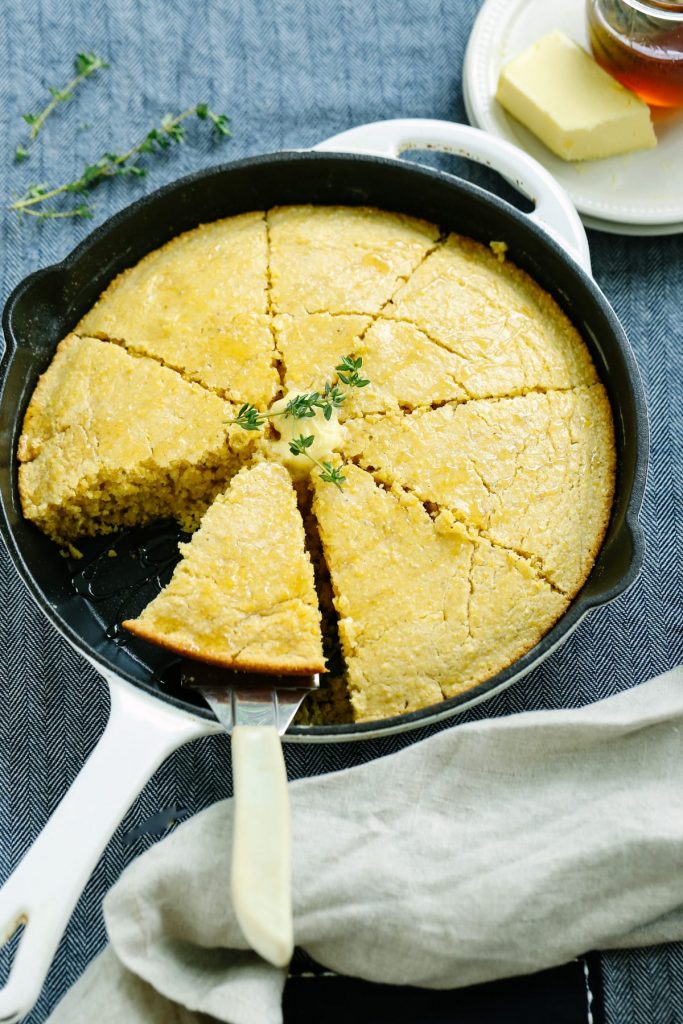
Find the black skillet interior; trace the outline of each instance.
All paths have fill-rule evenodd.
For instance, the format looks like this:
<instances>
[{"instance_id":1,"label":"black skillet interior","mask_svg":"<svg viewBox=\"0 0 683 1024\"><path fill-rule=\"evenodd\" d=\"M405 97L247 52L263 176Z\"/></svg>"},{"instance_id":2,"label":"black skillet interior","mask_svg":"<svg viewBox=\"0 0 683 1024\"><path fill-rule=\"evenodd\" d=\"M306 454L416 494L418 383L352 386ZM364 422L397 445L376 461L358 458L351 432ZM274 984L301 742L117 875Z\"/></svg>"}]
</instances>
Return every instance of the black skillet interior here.
<instances>
[{"instance_id":1,"label":"black skillet interior","mask_svg":"<svg viewBox=\"0 0 683 1024\"><path fill-rule=\"evenodd\" d=\"M13 561L46 615L77 647L100 664L170 702L207 717L211 714L179 688L179 665L170 655L141 642L125 642L116 627L123 617L136 614L168 578L177 559L178 527L167 523L81 544L85 557L77 562L61 557L54 544L22 518L18 496L15 451L25 409L39 374L47 367L55 347L93 303L113 276L180 232L213 219L287 203L370 205L415 215L484 242L500 238L508 244L510 257L554 296L586 339L610 396L616 424L619 472L613 514L603 547L586 585L563 618L525 657L474 690L435 707L381 723L379 728L426 724L435 714L439 716L523 673L563 639L589 608L613 598L634 580L642 560L642 536L637 517L644 487L648 445L645 400L636 363L619 321L592 280L530 218L472 184L414 164L361 155L282 153L249 159L190 176L131 205L92 233L62 264L34 273L17 287L5 306L3 323L7 347L2 367L3 389L0 398L0 495L4 512L3 533ZM378 723L289 731L310 736L348 738L378 732Z\"/></svg>"}]
</instances>

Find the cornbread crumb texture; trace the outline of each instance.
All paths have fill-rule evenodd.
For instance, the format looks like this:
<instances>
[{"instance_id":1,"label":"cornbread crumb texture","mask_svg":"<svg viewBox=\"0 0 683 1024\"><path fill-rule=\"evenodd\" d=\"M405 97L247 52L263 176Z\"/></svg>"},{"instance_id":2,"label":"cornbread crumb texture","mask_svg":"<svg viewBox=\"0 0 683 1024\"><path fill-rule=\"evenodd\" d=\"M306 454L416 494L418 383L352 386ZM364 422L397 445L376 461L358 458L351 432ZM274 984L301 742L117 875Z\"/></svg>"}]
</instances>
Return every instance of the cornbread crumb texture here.
<instances>
[{"instance_id":1,"label":"cornbread crumb texture","mask_svg":"<svg viewBox=\"0 0 683 1024\"><path fill-rule=\"evenodd\" d=\"M428 406L434 402L467 398L466 393L459 381L461 361L447 350L433 343L412 324L360 316L320 314L294 316L285 314L276 316L274 323L278 348L282 354L288 385L303 391L321 387L319 382L336 379L335 368L343 355L350 353L363 358L362 376L371 382L361 389L351 391L340 410L340 419L376 412Z\"/></svg>"},{"instance_id":2,"label":"cornbread crumb texture","mask_svg":"<svg viewBox=\"0 0 683 1024\"><path fill-rule=\"evenodd\" d=\"M597 376L589 352L575 329L553 299L524 272L505 259L502 264L488 246L451 234L445 243L429 254L383 312L383 316L412 323L459 358L453 369L469 397L481 398L514 394L533 388L563 388L596 382Z\"/></svg>"},{"instance_id":3,"label":"cornbread crumb texture","mask_svg":"<svg viewBox=\"0 0 683 1024\"><path fill-rule=\"evenodd\" d=\"M262 462L240 471L226 491L215 499L189 544L179 545L183 556L168 586L144 610L138 619L125 622L125 627L137 635L185 655L236 669L301 674L325 671L318 606L311 563L304 546L304 529L293 486L286 470L278 464Z\"/></svg>"},{"instance_id":4,"label":"cornbread crumb texture","mask_svg":"<svg viewBox=\"0 0 683 1024\"><path fill-rule=\"evenodd\" d=\"M238 401L266 405L274 398L279 381L274 362L274 345L267 312L267 237L264 213L255 212L224 219L181 234L114 279L93 308L82 319L75 332L117 341L134 351L157 358L187 377Z\"/></svg>"},{"instance_id":5,"label":"cornbread crumb texture","mask_svg":"<svg viewBox=\"0 0 683 1024\"><path fill-rule=\"evenodd\" d=\"M609 401L601 384L571 390L446 406L409 415L348 422L344 455L371 469L387 484L397 483L413 491L419 499L451 510L462 521L498 543L530 557L553 584L567 594L574 595L587 576L605 532L611 506L615 468L615 446Z\"/></svg>"},{"instance_id":6,"label":"cornbread crumb texture","mask_svg":"<svg viewBox=\"0 0 683 1024\"><path fill-rule=\"evenodd\" d=\"M318 312L376 314L391 296L398 283L410 275L439 238L439 229L432 224L401 214L390 213L367 207L311 206L278 207L267 213L270 247L271 296L274 312L295 313Z\"/></svg>"},{"instance_id":7,"label":"cornbread crumb texture","mask_svg":"<svg viewBox=\"0 0 683 1024\"><path fill-rule=\"evenodd\" d=\"M567 606L567 599L534 574L524 560L481 539L474 539L448 516L433 521L418 500L396 489L387 491L377 485L369 473L349 465L344 492L316 482L314 507L333 584L354 715L359 722L413 711L454 695L499 670L533 646Z\"/></svg>"},{"instance_id":8,"label":"cornbread crumb texture","mask_svg":"<svg viewBox=\"0 0 683 1024\"><path fill-rule=\"evenodd\" d=\"M233 414L231 405L150 359L131 356L119 347L96 339L69 335L58 347L54 359L38 383L26 413L19 445L19 487L24 514L57 540L104 532L174 514L186 526L196 525L196 518L238 467L238 461L229 444L226 420Z\"/></svg>"}]
</instances>

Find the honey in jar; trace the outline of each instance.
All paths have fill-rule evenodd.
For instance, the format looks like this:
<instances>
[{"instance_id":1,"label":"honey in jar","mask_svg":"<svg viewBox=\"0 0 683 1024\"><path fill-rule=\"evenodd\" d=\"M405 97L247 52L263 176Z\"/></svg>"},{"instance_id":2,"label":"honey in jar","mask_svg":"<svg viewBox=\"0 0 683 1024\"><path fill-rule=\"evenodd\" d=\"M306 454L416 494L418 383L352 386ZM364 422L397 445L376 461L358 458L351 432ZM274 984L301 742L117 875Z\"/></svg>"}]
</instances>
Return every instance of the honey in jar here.
<instances>
[{"instance_id":1,"label":"honey in jar","mask_svg":"<svg viewBox=\"0 0 683 1024\"><path fill-rule=\"evenodd\" d=\"M683 106L683 0L587 0L587 19L590 42L594 58L610 74L652 106L669 107Z\"/></svg>"}]
</instances>

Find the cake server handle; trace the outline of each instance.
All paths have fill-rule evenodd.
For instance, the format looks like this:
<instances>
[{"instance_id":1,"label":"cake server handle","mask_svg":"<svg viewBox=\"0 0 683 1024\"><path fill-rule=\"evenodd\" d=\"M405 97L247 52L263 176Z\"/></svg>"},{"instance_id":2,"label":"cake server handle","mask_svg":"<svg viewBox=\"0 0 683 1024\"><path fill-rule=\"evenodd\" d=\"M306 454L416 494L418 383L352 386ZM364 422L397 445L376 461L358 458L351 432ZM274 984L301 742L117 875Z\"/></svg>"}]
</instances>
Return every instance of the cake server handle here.
<instances>
[{"instance_id":1,"label":"cake server handle","mask_svg":"<svg viewBox=\"0 0 683 1024\"><path fill-rule=\"evenodd\" d=\"M317 151L342 152L358 152L397 158L406 150L425 149L449 152L485 165L499 172L516 189L534 202L535 208L528 216L557 241L590 276L591 266L587 237L577 211L566 191L542 165L523 150L500 138L468 125L433 119L407 118L381 121L359 126L337 135L313 147Z\"/></svg>"},{"instance_id":2,"label":"cake server handle","mask_svg":"<svg viewBox=\"0 0 683 1024\"><path fill-rule=\"evenodd\" d=\"M234 800L234 827L231 872L231 885L233 905L241 930L252 948L275 966L283 967L290 961L293 950L293 934L291 880L291 823L286 771L280 738L275 725L235 725L231 733Z\"/></svg>"},{"instance_id":3,"label":"cake server handle","mask_svg":"<svg viewBox=\"0 0 683 1024\"><path fill-rule=\"evenodd\" d=\"M280 737L285 733L306 695L319 686L319 675L285 677L262 673L233 672L189 660L183 664L182 684L197 688L211 708L217 720L231 737L234 809L231 872L231 894L234 911L243 934L252 949L275 966L283 967L290 961L293 951L292 875L292 832L286 768Z\"/></svg>"}]
</instances>

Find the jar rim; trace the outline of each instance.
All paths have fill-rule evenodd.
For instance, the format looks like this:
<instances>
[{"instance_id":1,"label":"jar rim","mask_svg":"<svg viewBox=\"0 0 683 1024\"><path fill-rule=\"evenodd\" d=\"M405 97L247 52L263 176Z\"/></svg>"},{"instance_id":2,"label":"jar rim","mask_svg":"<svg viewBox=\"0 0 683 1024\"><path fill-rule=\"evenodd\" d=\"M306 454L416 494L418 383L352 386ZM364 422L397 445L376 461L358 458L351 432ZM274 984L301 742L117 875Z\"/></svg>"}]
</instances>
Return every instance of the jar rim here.
<instances>
[{"instance_id":1,"label":"jar rim","mask_svg":"<svg viewBox=\"0 0 683 1024\"><path fill-rule=\"evenodd\" d=\"M665 21L683 22L683 0L622 0L623 4L641 13L660 20Z\"/></svg>"}]
</instances>

